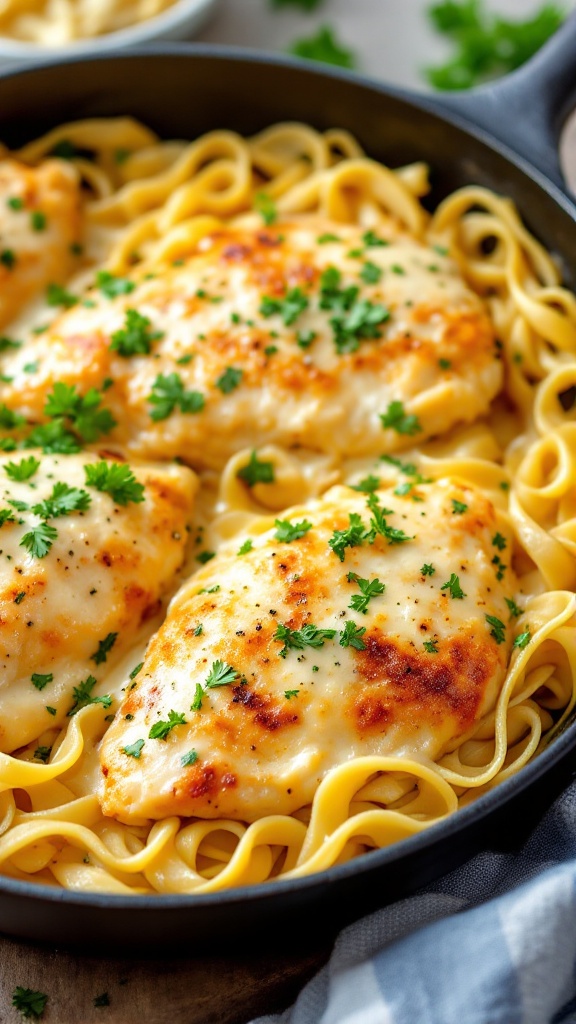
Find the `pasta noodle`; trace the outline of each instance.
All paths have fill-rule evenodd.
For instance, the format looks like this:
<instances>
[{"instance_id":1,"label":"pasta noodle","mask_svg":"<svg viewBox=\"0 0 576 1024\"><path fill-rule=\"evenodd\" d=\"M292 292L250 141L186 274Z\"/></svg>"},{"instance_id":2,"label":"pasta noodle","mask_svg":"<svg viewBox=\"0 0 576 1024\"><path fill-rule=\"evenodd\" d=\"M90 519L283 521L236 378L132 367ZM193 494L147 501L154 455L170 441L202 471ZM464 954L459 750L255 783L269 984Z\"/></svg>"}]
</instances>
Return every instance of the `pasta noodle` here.
<instances>
[{"instance_id":1,"label":"pasta noodle","mask_svg":"<svg viewBox=\"0 0 576 1024\"><path fill-rule=\"evenodd\" d=\"M176 0L4 0L0 6L0 34L22 41L46 47L62 46L76 40L95 37L121 30L157 16L170 7Z\"/></svg>"},{"instance_id":2,"label":"pasta noodle","mask_svg":"<svg viewBox=\"0 0 576 1024\"><path fill-rule=\"evenodd\" d=\"M172 590L128 649L114 653L99 679L96 692L23 746L0 753L0 872L10 877L78 890L117 893L204 893L320 871L423 831L522 769L561 729L576 701L576 298L562 287L554 259L526 230L511 200L474 185L452 194L429 216L420 201L427 189L427 168L420 164L393 170L373 161L343 130L321 133L301 124L278 124L247 140L230 131L214 131L191 143L161 141L147 128L127 118L84 121L62 126L4 158L36 169L58 160L80 192L82 233L75 272L59 269L70 311L45 332L50 311L41 298L53 269L38 271L35 297L18 289L18 263L3 255L22 309L6 327L2 360L4 449L28 445L26 430L44 424L50 374L62 359L62 379L85 393L94 383L88 370L101 356L95 341L87 364L67 361L64 325L92 316L94 273L106 274L122 312L136 286L149 287L146 310L162 310L154 279L160 266L175 274L193 252L210 262L210 239L241 239L262 230L281 231L295 248L310 225L330 225L336 262L360 234L377 240L363 251L374 280L410 277L392 261L397 243L408 253L435 252L438 264L420 271L447 276L446 302L463 303L474 325L474 344L479 348L487 309L498 342L498 365L474 371L479 404L467 414L466 375L447 365L438 379L430 369L401 410L426 425L422 442L410 431L382 431L361 450L350 425L354 412L316 436L310 426L292 442L256 410L263 440L255 445L235 421L228 435L210 420L196 445L189 415L181 438L175 425L189 391L177 390L157 435L112 432L105 441L83 432L77 405L56 415L92 453L116 453L138 466L142 458L185 461L199 474L199 491L190 534L187 569L195 589L176 592L181 579L176 572ZM410 498L405 530L426 496L452 485L490 509L513 569L491 550L494 579L512 587L507 622L491 616L497 655L501 658L499 627L511 637L499 687L435 756L405 746L397 753L371 746L319 773L310 799L284 813L240 814L139 813L140 802L118 814L109 791L103 803L99 758L107 771L110 737L138 724L138 707L128 714L130 695L146 692L139 669L186 603L217 590L242 541L247 552L264 550L277 516L312 518L315 529L329 504L357 500L367 474L391 503ZM11 3L3 6L0 27L24 38L44 39L53 14L69 36L101 33L156 12L167 4L97 4L50 4L28 3L16 21ZM121 749L127 771L140 771L144 739ZM246 467L255 450L270 475L246 487ZM176 360L182 371L205 358L193 349ZM130 362L126 390L144 388ZM104 701L124 702L111 725ZM208 552L207 564L198 569L197 537ZM178 750L175 735L155 750ZM219 390L237 393L234 377ZM24 338L22 351L13 351L12 338ZM504 600L494 582L490 600ZM453 498L454 512L469 506ZM179 331L190 314L183 306ZM130 431L141 413L135 404ZM1 242L11 252L7 228ZM38 232L25 244L41 244ZM380 458L386 434L389 454ZM428 641L431 661L439 651ZM378 308L367 298L364 312Z\"/></svg>"}]
</instances>

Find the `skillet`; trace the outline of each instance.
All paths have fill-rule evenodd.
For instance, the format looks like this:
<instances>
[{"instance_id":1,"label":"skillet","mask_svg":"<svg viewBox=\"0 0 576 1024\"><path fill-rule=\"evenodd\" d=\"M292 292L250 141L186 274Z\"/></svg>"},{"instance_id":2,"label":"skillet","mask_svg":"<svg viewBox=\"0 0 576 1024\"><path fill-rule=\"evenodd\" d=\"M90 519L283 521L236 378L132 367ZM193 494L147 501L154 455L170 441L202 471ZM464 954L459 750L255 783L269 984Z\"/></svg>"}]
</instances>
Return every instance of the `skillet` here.
<instances>
[{"instance_id":1,"label":"skillet","mask_svg":"<svg viewBox=\"0 0 576 1024\"><path fill-rule=\"evenodd\" d=\"M389 88L356 75L285 58L235 49L186 44L163 45L87 59L29 65L0 74L0 139L13 148L63 122L91 116L133 115L167 138L191 138L214 128L230 128L249 135L278 120L302 120L321 130L337 126L351 131L370 155L394 167L415 160L426 160L432 171L431 208L454 189L474 182L514 198L529 229L560 259L566 285L576 290L576 208L563 183L557 152L557 137L576 91L576 16L570 18L529 64L499 82L467 93L431 98ZM558 737L530 765L473 804L421 834L318 875L202 896L124 896L77 893L0 877L0 932L41 942L122 949L123 955L171 946L190 952L252 950L263 942L277 946L295 930L301 941L326 937L362 915L408 895L482 851L515 849L569 779L576 764L576 712Z\"/></svg>"}]
</instances>

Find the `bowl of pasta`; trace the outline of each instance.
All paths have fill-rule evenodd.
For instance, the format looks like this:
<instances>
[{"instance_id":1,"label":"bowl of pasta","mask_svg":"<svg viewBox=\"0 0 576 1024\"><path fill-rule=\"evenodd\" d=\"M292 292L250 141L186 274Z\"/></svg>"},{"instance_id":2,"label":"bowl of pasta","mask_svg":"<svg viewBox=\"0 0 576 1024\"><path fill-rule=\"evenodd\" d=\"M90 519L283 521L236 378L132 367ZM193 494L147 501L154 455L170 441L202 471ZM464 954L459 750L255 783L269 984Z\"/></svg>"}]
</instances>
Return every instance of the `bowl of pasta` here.
<instances>
[{"instance_id":1,"label":"bowl of pasta","mask_svg":"<svg viewBox=\"0 0 576 1024\"><path fill-rule=\"evenodd\" d=\"M575 207L563 188L549 115L570 94L575 23L571 20L526 70L450 105L288 59L182 44L34 67L0 77L0 332L1 617L0 760L0 930L42 940L116 943L125 949L183 940L200 948L264 936L307 918L309 928L333 928L417 888L488 845L516 842L566 774L576 741L576 426ZM534 99L529 137L517 112L530 90Z\"/></svg>"},{"instance_id":2,"label":"bowl of pasta","mask_svg":"<svg viewBox=\"0 0 576 1024\"><path fill-rule=\"evenodd\" d=\"M61 57L87 54L95 50L101 52L162 40L176 40L189 38L205 23L218 0L103 0L61 0L57 4L47 0L5 0L0 11L0 61L8 62L32 60L48 56Z\"/></svg>"}]
</instances>

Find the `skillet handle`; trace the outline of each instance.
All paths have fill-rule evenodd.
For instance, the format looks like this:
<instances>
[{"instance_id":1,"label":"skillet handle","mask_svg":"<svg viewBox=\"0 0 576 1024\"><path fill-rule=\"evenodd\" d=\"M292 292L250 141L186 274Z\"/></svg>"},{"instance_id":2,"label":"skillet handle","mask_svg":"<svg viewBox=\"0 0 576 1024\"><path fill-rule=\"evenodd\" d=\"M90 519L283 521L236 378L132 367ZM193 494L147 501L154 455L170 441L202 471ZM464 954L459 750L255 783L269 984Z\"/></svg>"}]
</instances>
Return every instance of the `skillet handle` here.
<instances>
[{"instance_id":1,"label":"skillet handle","mask_svg":"<svg viewBox=\"0 0 576 1024\"><path fill-rule=\"evenodd\" d=\"M540 171L567 195L568 191L562 175L558 152L558 143L561 130L576 95L576 13L569 16L560 28L532 59L523 66L494 83L487 84L468 92L450 93L435 97L436 104L481 128Z\"/></svg>"}]
</instances>

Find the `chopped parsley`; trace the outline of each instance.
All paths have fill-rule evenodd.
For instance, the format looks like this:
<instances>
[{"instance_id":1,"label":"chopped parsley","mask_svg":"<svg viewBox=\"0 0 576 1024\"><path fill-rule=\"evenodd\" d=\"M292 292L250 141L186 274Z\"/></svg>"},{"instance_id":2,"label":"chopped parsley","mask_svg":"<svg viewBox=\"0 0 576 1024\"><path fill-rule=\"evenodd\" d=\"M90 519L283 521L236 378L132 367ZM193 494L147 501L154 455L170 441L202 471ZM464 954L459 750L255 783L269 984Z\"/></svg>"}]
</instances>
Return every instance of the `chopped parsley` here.
<instances>
[{"instance_id":1,"label":"chopped parsley","mask_svg":"<svg viewBox=\"0 0 576 1024\"><path fill-rule=\"evenodd\" d=\"M126 358L139 354L150 354L152 341L160 339L164 336L163 332L151 330L151 321L132 307L126 310L125 327L113 333L110 348L115 351L121 356Z\"/></svg>"},{"instance_id":2,"label":"chopped parsley","mask_svg":"<svg viewBox=\"0 0 576 1024\"><path fill-rule=\"evenodd\" d=\"M238 555L245 555L253 549L253 541L248 537L241 545L237 552Z\"/></svg>"},{"instance_id":3,"label":"chopped parsley","mask_svg":"<svg viewBox=\"0 0 576 1024\"><path fill-rule=\"evenodd\" d=\"M290 699L298 697L300 692L297 688L293 690L288 690L284 691L284 695L285 699L290 700Z\"/></svg>"},{"instance_id":4,"label":"chopped parsley","mask_svg":"<svg viewBox=\"0 0 576 1024\"><path fill-rule=\"evenodd\" d=\"M237 471L236 476L250 487L254 486L258 483L273 483L275 479L274 464L269 461L262 461L258 460L256 450L252 450L248 464L242 467Z\"/></svg>"},{"instance_id":5,"label":"chopped parsley","mask_svg":"<svg viewBox=\"0 0 576 1024\"><path fill-rule=\"evenodd\" d=\"M34 231L39 232L44 231L47 225L47 219L45 214L41 211L33 211L30 215L31 226Z\"/></svg>"},{"instance_id":6,"label":"chopped parsley","mask_svg":"<svg viewBox=\"0 0 576 1024\"><path fill-rule=\"evenodd\" d=\"M83 396L78 393L75 385L69 385L60 381L56 381L46 399L44 414L54 421L52 428L52 439L56 440L56 434L60 433L61 439L67 432L67 425L64 421L69 420L69 425L79 436L84 441L91 443L108 433L117 425L109 410L100 408L103 396L96 388L90 388ZM56 447L49 450L66 452L69 450ZM48 431L48 428L36 428L36 432L43 430ZM47 439L50 433L46 433Z\"/></svg>"},{"instance_id":7,"label":"chopped parsley","mask_svg":"<svg viewBox=\"0 0 576 1024\"><path fill-rule=\"evenodd\" d=\"M371 261L365 261L360 272L360 277L365 284L376 284L381 280L383 272L382 269Z\"/></svg>"},{"instance_id":8,"label":"chopped parsley","mask_svg":"<svg viewBox=\"0 0 576 1024\"><path fill-rule=\"evenodd\" d=\"M118 633L110 632L103 640L99 641L98 648L89 658L94 661L96 665L99 665L106 662L108 653L110 652L116 641L119 634Z\"/></svg>"},{"instance_id":9,"label":"chopped parsley","mask_svg":"<svg viewBox=\"0 0 576 1024\"><path fill-rule=\"evenodd\" d=\"M138 664L132 670L129 675L130 680L134 680L141 670L143 666L144 662L142 662Z\"/></svg>"},{"instance_id":10,"label":"chopped parsley","mask_svg":"<svg viewBox=\"0 0 576 1024\"><path fill-rule=\"evenodd\" d=\"M42 691L48 684L52 682L54 677L52 673L44 674L36 673L31 674L31 681L37 690Z\"/></svg>"},{"instance_id":11,"label":"chopped parsley","mask_svg":"<svg viewBox=\"0 0 576 1024\"><path fill-rule=\"evenodd\" d=\"M0 528L7 522L15 522L15 518L13 513L11 509L2 509L0 512Z\"/></svg>"},{"instance_id":12,"label":"chopped parsley","mask_svg":"<svg viewBox=\"0 0 576 1024\"><path fill-rule=\"evenodd\" d=\"M50 706L46 706L46 711L52 716L56 716L57 712L56 708Z\"/></svg>"},{"instance_id":13,"label":"chopped parsley","mask_svg":"<svg viewBox=\"0 0 576 1024\"><path fill-rule=\"evenodd\" d=\"M297 343L300 348L305 349L309 348L317 336L316 332L312 330L308 330L306 331L302 330L297 332Z\"/></svg>"},{"instance_id":14,"label":"chopped parsley","mask_svg":"<svg viewBox=\"0 0 576 1024\"><path fill-rule=\"evenodd\" d=\"M345 548L359 546L369 537L370 532L365 526L359 514L355 513L349 513L349 527L343 530L335 530L328 542L330 547L342 563L345 558Z\"/></svg>"},{"instance_id":15,"label":"chopped parsley","mask_svg":"<svg viewBox=\"0 0 576 1024\"><path fill-rule=\"evenodd\" d=\"M202 701L205 694L202 685L199 683L197 683L195 689L195 693L193 701L191 705L190 710L195 711L200 711L202 708Z\"/></svg>"},{"instance_id":16,"label":"chopped parsley","mask_svg":"<svg viewBox=\"0 0 576 1024\"><path fill-rule=\"evenodd\" d=\"M449 580L441 586L441 591L448 590L452 599L462 599L467 596L461 589L458 575L452 573Z\"/></svg>"},{"instance_id":17,"label":"chopped parsley","mask_svg":"<svg viewBox=\"0 0 576 1024\"><path fill-rule=\"evenodd\" d=\"M210 551L204 550L206 551L199 552L195 559L201 563L201 564L205 564L214 558L216 553Z\"/></svg>"},{"instance_id":18,"label":"chopped parsley","mask_svg":"<svg viewBox=\"0 0 576 1024\"><path fill-rule=\"evenodd\" d=\"M194 636L199 636L203 634L203 625L199 622L198 624L194 630Z\"/></svg>"},{"instance_id":19,"label":"chopped parsley","mask_svg":"<svg viewBox=\"0 0 576 1024\"><path fill-rule=\"evenodd\" d=\"M274 535L276 540L286 543L290 543L301 538L312 528L312 524L306 520L294 523L287 520L276 519L275 522L277 529Z\"/></svg>"},{"instance_id":20,"label":"chopped parsley","mask_svg":"<svg viewBox=\"0 0 576 1024\"><path fill-rule=\"evenodd\" d=\"M105 297L112 299L122 295L126 295L132 293L135 288L135 283L126 278L119 277L107 271L99 271L96 276L96 285Z\"/></svg>"},{"instance_id":21,"label":"chopped parsley","mask_svg":"<svg viewBox=\"0 0 576 1024\"><path fill-rule=\"evenodd\" d=\"M14 211L21 211L24 207L24 200L20 197L11 197L6 200L6 205Z\"/></svg>"},{"instance_id":22,"label":"chopped parsley","mask_svg":"<svg viewBox=\"0 0 576 1024\"><path fill-rule=\"evenodd\" d=\"M0 339L0 353L10 350L16 350L22 347L22 342L11 339L3 335Z\"/></svg>"},{"instance_id":23,"label":"chopped parsley","mask_svg":"<svg viewBox=\"0 0 576 1024\"><path fill-rule=\"evenodd\" d=\"M62 306L67 309L73 307L78 301L78 297L68 291L64 287L51 283L47 286L46 299L49 306Z\"/></svg>"},{"instance_id":24,"label":"chopped parsley","mask_svg":"<svg viewBox=\"0 0 576 1024\"><path fill-rule=\"evenodd\" d=\"M373 543L376 535L381 535L390 545L403 543L415 539L405 533L402 529L393 527L388 524L385 517L392 514L392 510L385 509L380 506L378 499L375 494L371 494L367 500L367 504L372 513L370 523L371 527L368 537L370 543Z\"/></svg>"},{"instance_id":25,"label":"chopped parsley","mask_svg":"<svg viewBox=\"0 0 576 1024\"><path fill-rule=\"evenodd\" d=\"M45 764L48 762L52 750L52 746L46 746L42 745L37 747L34 752L34 759L40 761Z\"/></svg>"},{"instance_id":26,"label":"chopped parsley","mask_svg":"<svg viewBox=\"0 0 576 1024\"><path fill-rule=\"evenodd\" d=\"M327 232L318 236L316 240L318 244L325 244L333 242L338 242L342 240L337 235Z\"/></svg>"},{"instance_id":27,"label":"chopped parsley","mask_svg":"<svg viewBox=\"0 0 576 1024\"><path fill-rule=\"evenodd\" d=\"M423 576L431 576L435 574L436 570L433 565L428 563L424 563L420 570Z\"/></svg>"},{"instance_id":28,"label":"chopped parsley","mask_svg":"<svg viewBox=\"0 0 576 1024\"><path fill-rule=\"evenodd\" d=\"M439 367L443 370L449 370L452 365L451 361L445 358L439 358L438 363Z\"/></svg>"},{"instance_id":29,"label":"chopped parsley","mask_svg":"<svg viewBox=\"0 0 576 1024\"><path fill-rule=\"evenodd\" d=\"M453 498L451 502L452 504L452 510L453 514L464 514L468 509L468 505L459 501Z\"/></svg>"},{"instance_id":30,"label":"chopped parsley","mask_svg":"<svg viewBox=\"0 0 576 1024\"><path fill-rule=\"evenodd\" d=\"M531 633L529 629L518 635L515 639L513 645L514 648L523 649L527 646L531 639Z\"/></svg>"},{"instance_id":31,"label":"chopped parsley","mask_svg":"<svg viewBox=\"0 0 576 1024\"><path fill-rule=\"evenodd\" d=\"M84 511L91 505L91 496L83 489L72 487L63 482L57 482L53 487L51 495L43 501L32 506L32 511L44 519L57 518L75 511Z\"/></svg>"},{"instance_id":32,"label":"chopped parsley","mask_svg":"<svg viewBox=\"0 0 576 1024\"><path fill-rule=\"evenodd\" d=\"M232 684L238 679L240 674L236 669L225 662L218 660L213 663L204 685L208 689Z\"/></svg>"},{"instance_id":33,"label":"chopped parsley","mask_svg":"<svg viewBox=\"0 0 576 1024\"><path fill-rule=\"evenodd\" d=\"M394 429L398 434L411 436L422 431L422 427L416 415L406 413L402 401L392 401L389 405L387 411L380 415L383 427Z\"/></svg>"},{"instance_id":34,"label":"chopped parsley","mask_svg":"<svg viewBox=\"0 0 576 1024\"><path fill-rule=\"evenodd\" d=\"M300 287L295 287L287 291L284 299L278 299L267 296L263 296L260 307L260 314L266 318L276 314L281 315L284 325L289 326L293 325L297 319L309 306L309 300Z\"/></svg>"},{"instance_id":35,"label":"chopped parsley","mask_svg":"<svg viewBox=\"0 0 576 1024\"><path fill-rule=\"evenodd\" d=\"M12 997L12 1004L21 1014L24 1019L31 1020L37 1020L42 1017L49 997L43 993L19 986L17 986L14 991Z\"/></svg>"},{"instance_id":36,"label":"chopped parsley","mask_svg":"<svg viewBox=\"0 0 576 1024\"><path fill-rule=\"evenodd\" d=\"M140 759L141 753L145 743L145 739L138 739L132 744L125 747L121 748L123 753L127 755L136 759Z\"/></svg>"},{"instance_id":37,"label":"chopped parsley","mask_svg":"<svg viewBox=\"0 0 576 1024\"><path fill-rule=\"evenodd\" d=\"M367 230L362 236L363 245L368 248L373 247L385 247L389 245L389 242L383 239L371 230Z\"/></svg>"},{"instance_id":38,"label":"chopped parsley","mask_svg":"<svg viewBox=\"0 0 576 1024\"><path fill-rule=\"evenodd\" d=\"M350 485L352 489L364 493L372 494L379 488L381 482L379 478L373 475L369 475L358 483L357 485Z\"/></svg>"},{"instance_id":39,"label":"chopped parsley","mask_svg":"<svg viewBox=\"0 0 576 1024\"><path fill-rule=\"evenodd\" d=\"M6 429L14 429L24 424L26 419L21 415L8 408L5 404L0 404L0 427Z\"/></svg>"},{"instance_id":40,"label":"chopped parsley","mask_svg":"<svg viewBox=\"0 0 576 1024\"><path fill-rule=\"evenodd\" d=\"M192 414L201 412L205 405L205 397L198 391L186 391L180 376L176 372L166 375L158 375L152 387L152 392L148 397L147 401L154 406L150 413L151 419L157 422L168 418L177 406L182 413L188 413Z\"/></svg>"},{"instance_id":41,"label":"chopped parsley","mask_svg":"<svg viewBox=\"0 0 576 1024\"><path fill-rule=\"evenodd\" d=\"M491 615L486 614L485 617L487 623L491 626L490 635L495 639L497 644L505 643L505 635L506 627L504 623L496 617Z\"/></svg>"},{"instance_id":42,"label":"chopped parsley","mask_svg":"<svg viewBox=\"0 0 576 1024\"><path fill-rule=\"evenodd\" d=\"M315 35L297 40L290 47L290 52L299 57L306 59L351 69L356 66L356 58L353 51L343 46L338 40L333 28L328 25L320 27Z\"/></svg>"},{"instance_id":43,"label":"chopped parsley","mask_svg":"<svg viewBox=\"0 0 576 1024\"><path fill-rule=\"evenodd\" d=\"M149 738L162 740L166 741L168 736L173 729L179 725L187 724L184 714L170 710L167 721L158 721L152 726L149 732Z\"/></svg>"},{"instance_id":44,"label":"chopped parsley","mask_svg":"<svg viewBox=\"0 0 576 1024\"><path fill-rule=\"evenodd\" d=\"M104 460L96 463L89 464L84 467L87 486L93 487L99 491L108 493L116 504L126 506L129 502L138 503L144 501L144 485L138 482L129 466L121 463L108 463Z\"/></svg>"},{"instance_id":45,"label":"chopped parsley","mask_svg":"<svg viewBox=\"0 0 576 1024\"><path fill-rule=\"evenodd\" d=\"M243 370L229 365L218 378L215 382L215 386L219 388L223 394L228 394L235 390L240 385L243 375Z\"/></svg>"},{"instance_id":46,"label":"chopped parsley","mask_svg":"<svg viewBox=\"0 0 576 1024\"><path fill-rule=\"evenodd\" d=\"M367 647L362 638L366 632L366 628L357 626L353 621L346 621L344 630L340 632L339 643L341 647L352 647L358 650L363 650Z\"/></svg>"},{"instance_id":47,"label":"chopped parsley","mask_svg":"<svg viewBox=\"0 0 576 1024\"><path fill-rule=\"evenodd\" d=\"M80 682L78 686L73 688L73 694L74 702L67 714L68 717L72 716L85 707L92 704L100 704L105 708L110 708L112 701L111 695L97 696L92 696L92 690L98 681L90 674L86 680Z\"/></svg>"},{"instance_id":48,"label":"chopped parsley","mask_svg":"<svg viewBox=\"0 0 576 1024\"><path fill-rule=\"evenodd\" d=\"M360 341L377 339L382 336L377 327L389 320L391 315L390 310L382 304L376 304L367 299L360 299L352 304L345 315L335 316L330 321L334 331L334 340L338 354L354 353L358 350Z\"/></svg>"},{"instance_id":49,"label":"chopped parsley","mask_svg":"<svg viewBox=\"0 0 576 1024\"><path fill-rule=\"evenodd\" d=\"M196 750L192 749L181 757L181 766L185 767L194 765L198 760L199 756Z\"/></svg>"},{"instance_id":50,"label":"chopped parsley","mask_svg":"<svg viewBox=\"0 0 576 1024\"><path fill-rule=\"evenodd\" d=\"M507 542L506 538L502 536L498 531L492 539L492 544L500 551L504 550L507 546Z\"/></svg>"},{"instance_id":51,"label":"chopped parsley","mask_svg":"<svg viewBox=\"0 0 576 1024\"><path fill-rule=\"evenodd\" d=\"M20 541L20 546L23 546L34 558L43 558L48 554L54 541L58 535L57 530L47 523L43 522L32 527L31 530L25 533Z\"/></svg>"},{"instance_id":52,"label":"chopped parsley","mask_svg":"<svg viewBox=\"0 0 576 1024\"><path fill-rule=\"evenodd\" d=\"M360 578L355 572L349 572L347 575L348 582L356 582L362 594L356 594L352 596L351 601L348 607L356 611L366 614L369 603L371 599L384 593L385 589L385 585L379 579L375 578L371 580Z\"/></svg>"},{"instance_id":53,"label":"chopped parsley","mask_svg":"<svg viewBox=\"0 0 576 1024\"><path fill-rule=\"evenodd\" d=\"M32 478L36 473L40 465L40 460L32 456L23 459L18 463L9 462L4 466L6 474L11 480L19 482L24 482Z\"/></svg>"},{"instance_id":54,"label":"chopped parsley","mask_svg":"<svg viewBox=\"0 0 576 1024\"><path fill-rule=\"evenodd\" d=\"M321 629L310 623L298 630L293 629L279 622L272 639L281 642L283 646L278 655L285 659L290 649L304 650L307 646L316 649L324 646L325 640L334 638L337 631L333 629Z\"/></svg>"},{"instance_id":55,"label":"chopped parsley","mask_svg":"<svg viewBox=\"0 0 576 1024\"><path fill-rule=\"evenodd\" d=\"M16 255L11 249L5 249L0 252L0 263L4 266L9 270L13 269L17 261Z\"/></svg>"},{"instance_id":56,"label":"chopped parsley","mask_svg":"<svg viewBox=\"0 0 576 1024\"><path fill-rule=\"evenodd\" d=\"M26 596L26 592L19 592L14 599L14 604L19 605L24 600Z\"/></svg>"},{"instance_id":57,"label":"chopped parsley","mask_svg":"<svg viewBox=\"0 0 576 1024\"><path fill-rule=\"evenodd\" d=\"M423 644L425 650L429 653L433 654L438 653L438 640L426 640Z\"/></svg>"},{"instance_id":58,"label":"chopped parsley","mask_svg":"<svg viewBox=\"0 0 576 1024\"><path fill-rule=\"evenodd\" d=\"M278 214L275 202L270 195L263 191L256 193L254 200L254 207L261 216L266 226L271 226L277 220Z\"/></svg>"},{"instance_id":59,"label":"chopped parsley","mask_svg":"<svg viewBox=\"0 0 576 1024\"><path fill-rule=\"evenodd\" d=\"M510 618L518 617L522 614L523 610L518 606L514 599L505 598L505 601L509 609L510 613Z\"/></svg>"}]
</instances>

